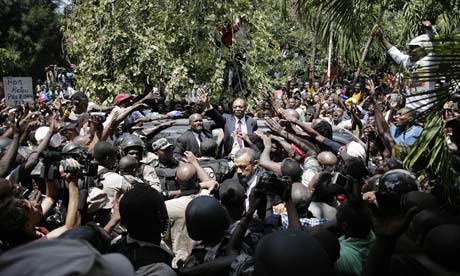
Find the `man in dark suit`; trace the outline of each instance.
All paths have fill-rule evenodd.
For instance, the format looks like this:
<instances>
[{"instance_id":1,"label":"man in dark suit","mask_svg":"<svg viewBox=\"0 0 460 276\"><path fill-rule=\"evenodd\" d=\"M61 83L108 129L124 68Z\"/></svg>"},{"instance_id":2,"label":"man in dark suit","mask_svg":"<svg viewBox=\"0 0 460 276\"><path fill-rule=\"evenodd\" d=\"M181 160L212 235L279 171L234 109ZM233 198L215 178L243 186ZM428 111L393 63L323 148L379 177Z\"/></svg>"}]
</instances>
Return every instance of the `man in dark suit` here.
<instances>
[{"instance_id":1,"label":"man in dark suit","mask_svg":"<svg viewBox=\"0 0 460 276\"><path fill-rule=\"evenodd\" d=\"M174 151L174 155L177 160L182 160L183 154L186 151L191 151L195 156L200 157L200 146L201 142L212 138L212 132L204 128L203 123L203 117L199 114L195 113L195 114L190 115L189 120L190 128L177 138L176 142L176 146Z\"/></svg>"},{"instance_id":2,"label":"man in dark suit","mask_svg":"<svg viewBox=\"0 0 460 276\"><path fill-rule=\"evenodd\" d=\"M215 123L217 128L223 128L224 132L224 151L225 155L230 153L235 142L238 143L239 148L244 148L243 134L253 134L257 129L257 120L245 115L247 105L245 100L241 98L235 99L232 106L233 114L222 114L210 105L208 96L206 92L201 91L200 96L201 100L207 108L206 115L210 117ZM234 142L234 136L238 138ZM237 135L234 135L235 131Z\"/></svg>"}]
</instances>

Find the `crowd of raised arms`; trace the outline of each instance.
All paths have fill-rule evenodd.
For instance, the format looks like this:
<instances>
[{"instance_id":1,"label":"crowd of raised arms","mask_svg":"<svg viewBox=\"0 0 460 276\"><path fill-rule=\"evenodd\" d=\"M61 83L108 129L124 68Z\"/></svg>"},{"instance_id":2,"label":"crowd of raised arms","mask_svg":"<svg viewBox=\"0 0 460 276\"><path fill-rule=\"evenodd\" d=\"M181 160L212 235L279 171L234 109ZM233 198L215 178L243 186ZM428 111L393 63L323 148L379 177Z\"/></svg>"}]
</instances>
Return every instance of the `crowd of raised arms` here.
<instances>
[{"instance_id":1,"label":"crowd of raised arms","mask_svg":"<svg viewBox=\"0 0 460 276\"><path fill-rule=\"evenodd\" d=\"M206 89L199 89L195 96L166 102L162 91L155 90L139 97L124 92L116 94L110 106L104 106L73 88L73 75L51 65L46 71L46 80L37 86L34 102L18 106L8 106L2 100L0 126L0 275L322 275L460 275L460 217L449 204L441 185L434 185L413 172L405 170L402 162L423 132L425 122L420 114L427 105L421 101L406 98L412 89L399 90L394 75L380 72L354 83L339 75L329 84L294 77L265 93L262 100L239 98L213 105ZM446 126L452 168L460 171L460 138L459 99L454 97L443 106L449 120ZM403 54L381 36L381 40L391 56L405 66L422 58ZM432 85L442 86L447 84L440 82Z\"/></svg>"}]
</instances>

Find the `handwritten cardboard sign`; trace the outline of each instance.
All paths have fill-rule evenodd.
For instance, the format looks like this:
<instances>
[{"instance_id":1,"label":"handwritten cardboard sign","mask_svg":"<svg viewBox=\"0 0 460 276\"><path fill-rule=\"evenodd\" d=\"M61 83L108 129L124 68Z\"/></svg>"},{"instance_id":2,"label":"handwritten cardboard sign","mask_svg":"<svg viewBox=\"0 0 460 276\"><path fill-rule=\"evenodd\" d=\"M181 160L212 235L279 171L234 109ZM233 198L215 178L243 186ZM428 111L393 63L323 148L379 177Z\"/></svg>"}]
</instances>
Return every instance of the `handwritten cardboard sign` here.
<instances>
[{"instance_id":1,"label":"handwritten cardboard sign","mask_svg":"<svg viewBox=\"0 0 460 276\"><path fill-rule=\"evenodd\" d=\"M3 83L7 105L14 106L22 105L26 103L34 103L34 97L32 79L31 77L3 77Z\"/></svg>"}]
</instances>

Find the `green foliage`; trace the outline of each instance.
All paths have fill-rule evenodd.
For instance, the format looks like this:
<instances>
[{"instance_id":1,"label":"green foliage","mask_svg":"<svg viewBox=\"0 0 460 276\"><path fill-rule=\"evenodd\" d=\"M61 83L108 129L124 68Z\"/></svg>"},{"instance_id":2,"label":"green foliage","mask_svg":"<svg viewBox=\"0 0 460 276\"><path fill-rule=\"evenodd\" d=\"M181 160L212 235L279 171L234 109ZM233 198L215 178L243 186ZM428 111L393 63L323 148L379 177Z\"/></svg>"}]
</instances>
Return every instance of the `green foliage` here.
<instances>
[{"instance_id":1,"label":"green foliage","mask_svg":"<svg viewBox=\"0 0 460 276\"><path fill-rule=\"evenodd\" d=\"M404 166L410 170L415 170L423 174L428 175L433 179L435 184L444 186L450 205L460 211L460 177L457 168L452 167L451 157L447 143L447 138L444 130L445 126L445 122L443 119L443 105L449 98L449 94L453 87L442 87L428 93L436 92L437 97L432 99L438 103L432 107L429 113L421 114L427 116L427 122L421 135L404 161ZM433 65L428 65L419 69L423 74L415 81L436 81L443 79L450 81L456 81L460 79L460 34L449 34L451 35L441 36L432 40L432 46L424 48L427 52L431 52L432 61ZM420 168L419 164L424 164L423 168Z\"/></svg>"},{"instance_id":2,"label":"green foliage","mask_svg":"<svg viewBox=\"0 0 460 276\"><path fill-rule=\"evenodd\" d=\"M10 50L8 49L0 48L0 76L6 76L15 74L13 72L21 71L20 70L20 53L15 51Z\"/></svg>"},{"instance_id":3,"label":"green foliage","mask_svg":"<svg viewBox=\"0 0 460 276\"><path fill-rule=\"evenodd\" d=\"M323 51L327 48L330 22L334 22L334 36L333 41L335 52L341 63L346 66L353 66L364 65L369 71L373 70L375 64L382 64L386 62L381 46L376 43L372 43L366 59L362 62L361 57L367 40L374 30L378 28L383 28L386 36L395 45L404 50L408 41L421 33L421 20L432 20L443 33L452 33L459 30L460 16L460 6L458 1L452 0L437 1L413 0L408 1L396 0L327 0L322 2L324 7L321 13L321 35L319 43L320 47ZM295 2L296 16L304 26L314 27L314 16L317 12L320 1L310 0L299 0L293 1L285 0L284 2Z\"/></svg>"},{"instance_id":4,"label":"green foliage","mask_svg":"<svg viewBox=\"0 0 460 276\"><path fill-rule=\"evenodd\" d=\"M412 148L409 154L405 159L403 164L406 169L416 172L419 175L429 176L434 185L443 185L445 189L447 197L451 206L460 210L460 179L458 174L452 166L451 159L448 148L446 135L444 129L445 122L441 116L433 114L429 118L422 134Z\"/></svg>"},{"instance_id":5,"label":"green foliage","mask_svg":"<svg viewBox=\"0 0 460 276\"><path fill-rule=\"evenodd\" d=\"M236 1L211 1L207 0L187 1L123 1L102 0L78 2L64 28L65 42L69 60L78 65L77 72L77 89L106 98L123 91L135 94L142 93L147 85L165 86L168 99L179 97L199 85L204 84L211 90L212 100L218 100L225 96L232 96L232 93L223 93L223 80L225 68L229 63L236 68L240 68L247 90L255 95L262 89L268 89L273 83L273 79L269 77L273 68L282 67L284 62L280 56L280 45L295 28L282 23L282 13L271 2L242 0ZM225 47L221 41L220 28L234 22L238 19L245 22L234 35L233 47ZM293 40L299 41L305 37L300 35Z\"/></svg>"},{"instance_id":6,"label":"green foliage","mask_svg":"<svg viewBox=\"0 0 460 276\"><path fill-rule=\"evenodd\" d=\"M61 52L61 35L59 31L60 23L59 15L54 12L55 6L51 0L30 1L28 0L0 0L0 63L0 74L4 76L6 75L23 76L32 76L34 79L42 77L44 67L50 64L58 64L62 63Z\"/></svg>"}]
</instances>

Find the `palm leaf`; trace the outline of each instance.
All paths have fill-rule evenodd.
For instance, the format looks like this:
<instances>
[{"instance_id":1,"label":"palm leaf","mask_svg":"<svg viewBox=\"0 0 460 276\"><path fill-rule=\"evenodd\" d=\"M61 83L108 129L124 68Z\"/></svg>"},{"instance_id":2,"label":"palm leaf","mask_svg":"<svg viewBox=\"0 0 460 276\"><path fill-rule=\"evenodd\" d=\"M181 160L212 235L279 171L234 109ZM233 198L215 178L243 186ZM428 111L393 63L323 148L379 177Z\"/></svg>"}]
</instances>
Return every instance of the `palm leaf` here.
<instances>
[{"instance_id":1,"label":"palm leaf","mask_svg":"<svg viewBox=\"0 0 460 276\"><path fill-rule=\"evenodd\" d=\"M418 172L431 176L436 184L444 186L449 204L460 211L460 179L457 171L452 168L450 159L450 155L447 143L447 138L444 129L445 122L442 113L444 103L449 100L451 93L458 93L456 85L458 80L460 80L460 34L451 34L453 35L441 36L432 40L432 45L425 47L425 51L430 53L432 64L421 67L417 69L418 75L413 75L408 77L409 81L438 81L442 80L447 81L449 85L435 90L423 92L416 94L406 96L409 97L427 95L419 100L430 100L429 104L433 107L418 116L425 118L427 123L421 135L413 146L410 152L403 162L406 169L411 170L417 169L416 164L424 158L428 160L422 170Z\"/></svg>"}]
</instances>

